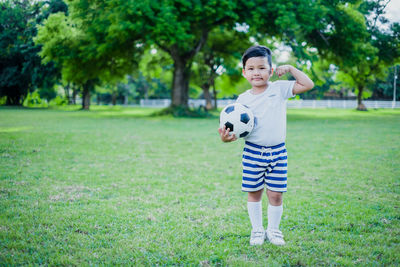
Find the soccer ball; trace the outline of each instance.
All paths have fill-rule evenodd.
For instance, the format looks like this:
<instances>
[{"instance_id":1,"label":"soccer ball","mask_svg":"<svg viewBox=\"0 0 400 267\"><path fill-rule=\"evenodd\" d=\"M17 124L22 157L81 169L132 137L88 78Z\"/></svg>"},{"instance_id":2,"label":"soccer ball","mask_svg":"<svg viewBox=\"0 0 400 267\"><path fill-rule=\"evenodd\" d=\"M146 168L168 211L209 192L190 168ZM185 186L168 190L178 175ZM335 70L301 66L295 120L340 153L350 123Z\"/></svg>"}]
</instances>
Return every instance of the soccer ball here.
<instances>
[{"instance_id":1,"label":"soccer ball","mask_svg":"<svg viewBox=\"0 0 400 267\"><path fill-rule=\"evenodd\" d=\"M254 128L254 116L251 110L246 106L239 103L235 103L227 105L221 112L220 115L220 126L221 128L225 127L230 129L230 133L234 133L236 137L242 138L248 136Z\"/></svg>"}]
</instances>

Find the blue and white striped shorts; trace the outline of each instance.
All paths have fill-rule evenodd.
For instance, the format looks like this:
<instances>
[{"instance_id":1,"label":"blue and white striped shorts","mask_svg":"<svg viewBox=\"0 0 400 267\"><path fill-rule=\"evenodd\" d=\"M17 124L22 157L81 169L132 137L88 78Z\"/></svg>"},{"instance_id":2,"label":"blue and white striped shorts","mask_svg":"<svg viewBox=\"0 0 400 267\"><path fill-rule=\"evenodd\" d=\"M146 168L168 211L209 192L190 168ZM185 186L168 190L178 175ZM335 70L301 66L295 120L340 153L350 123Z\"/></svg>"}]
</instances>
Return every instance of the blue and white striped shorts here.
<instances>
[{"instance_id":1,"label":"blue and white striped shorts","mask_svg":"<svg viewBox=\"0 0 400 267\"><path fill-rule=\"evenodd\" d=\"M253 192L261 190L265 187L271 191L280 192L287 192L287 151L284 143L274 146L267 147L265 146L260 146L246 141L243 152L242 162L243 166L242 191L247 192Z\"/></svg>"}]
</instances>

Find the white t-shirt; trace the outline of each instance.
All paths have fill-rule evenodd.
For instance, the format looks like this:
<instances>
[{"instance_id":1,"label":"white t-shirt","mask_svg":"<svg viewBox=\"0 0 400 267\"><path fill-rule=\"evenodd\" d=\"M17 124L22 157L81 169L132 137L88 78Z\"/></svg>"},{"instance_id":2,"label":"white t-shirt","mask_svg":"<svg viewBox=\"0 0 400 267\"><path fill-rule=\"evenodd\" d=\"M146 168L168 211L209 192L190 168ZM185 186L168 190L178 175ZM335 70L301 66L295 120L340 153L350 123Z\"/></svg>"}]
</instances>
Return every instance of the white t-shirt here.
<instances>
[{"instance_id":1,"label":"white t-shirt","mask_svg":"<svg viewBox=\"0 0 400 267\"><path fill-rule=\"evenodd\" d=\"M285 81L280 80L273 82L269 82L267 88L263 93L255 95L248 90L238 96L237 102L247 106L251 109L255 117L255 125L253 130L250 135L245 138L245 140L258 145L265 146L273 146L285 142L286 136L286 113L287 99L293 97L293 87L296 81Z\"/></svg>"}]
</instances>

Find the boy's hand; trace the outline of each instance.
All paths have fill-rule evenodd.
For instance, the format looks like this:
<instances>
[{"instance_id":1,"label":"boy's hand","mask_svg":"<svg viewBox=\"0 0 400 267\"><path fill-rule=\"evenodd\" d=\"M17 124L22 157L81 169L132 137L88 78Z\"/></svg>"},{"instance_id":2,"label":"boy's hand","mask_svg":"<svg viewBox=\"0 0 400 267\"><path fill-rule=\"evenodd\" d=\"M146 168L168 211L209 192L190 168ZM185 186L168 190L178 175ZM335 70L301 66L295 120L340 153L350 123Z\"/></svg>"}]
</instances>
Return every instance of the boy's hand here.
<instances>
[{"instance_id":1,"label":"boy's hand","mask_svg":"<svg viewBox=\"0 0 400 267\"><path fill-rule=\"evenodd\" d=\"M222 141L225 142L231 142L237 140L237 137L233 134L229 135L230 129L226 129L225 125L223 128L219 128L218 131L220 135Z\"/></svg>"},{"instance_id":2,"label":"boy's hand","mask_svg":"<svg viewBox=\"0 0 400 267\"><path fill-rule=\"evenodd\" d=\"M277 73L278 77L282 77L281 76L286 74L286 73L290 72L290 71L292 67L291 65L281 65L283 66L279 66L276 70L276 75Z\"/></svg>"}]
</instances>

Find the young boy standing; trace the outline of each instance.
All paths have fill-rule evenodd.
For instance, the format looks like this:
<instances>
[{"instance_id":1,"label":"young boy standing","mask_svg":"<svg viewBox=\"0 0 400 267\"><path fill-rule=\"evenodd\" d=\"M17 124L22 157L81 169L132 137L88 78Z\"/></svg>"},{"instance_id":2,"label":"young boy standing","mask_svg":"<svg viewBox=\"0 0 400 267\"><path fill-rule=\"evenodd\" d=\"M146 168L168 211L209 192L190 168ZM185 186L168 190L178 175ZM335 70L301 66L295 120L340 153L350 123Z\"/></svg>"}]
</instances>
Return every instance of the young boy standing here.
<instances>
[{"instance_id":1,"label":"young boy standing","mask_svg":"<svg viewBox=\"0 0 400 267\"><path fill-rule=\"evenodd\" d=\"M270 49L264 46L252 46L242 56L243 75L253 87L240 95L236 101L247 106L252 110L255 117L255 126L250 135L246 137L242 160L243 167L242 186L242 191L248 192L248 212L252 228L250 240L250 245L262 245L267 238L274 245L284 245L285 241L279 227L283 211L282 193L287 191L287 153L285 145L286 131L286 105L287 99L312 89L314 84L305 73L290 65L279 66L275 71L279 77L289 72L294 77L296 81L286 81L280 80L273 82L268 82L273 73ZM268 226L266 232L263 227L261 198L265 187L269 203L267 212L268 220ZM219 129L220 137L223 142L232 142L238 138L224 127Z\"/></svg>"}]
</instances>

